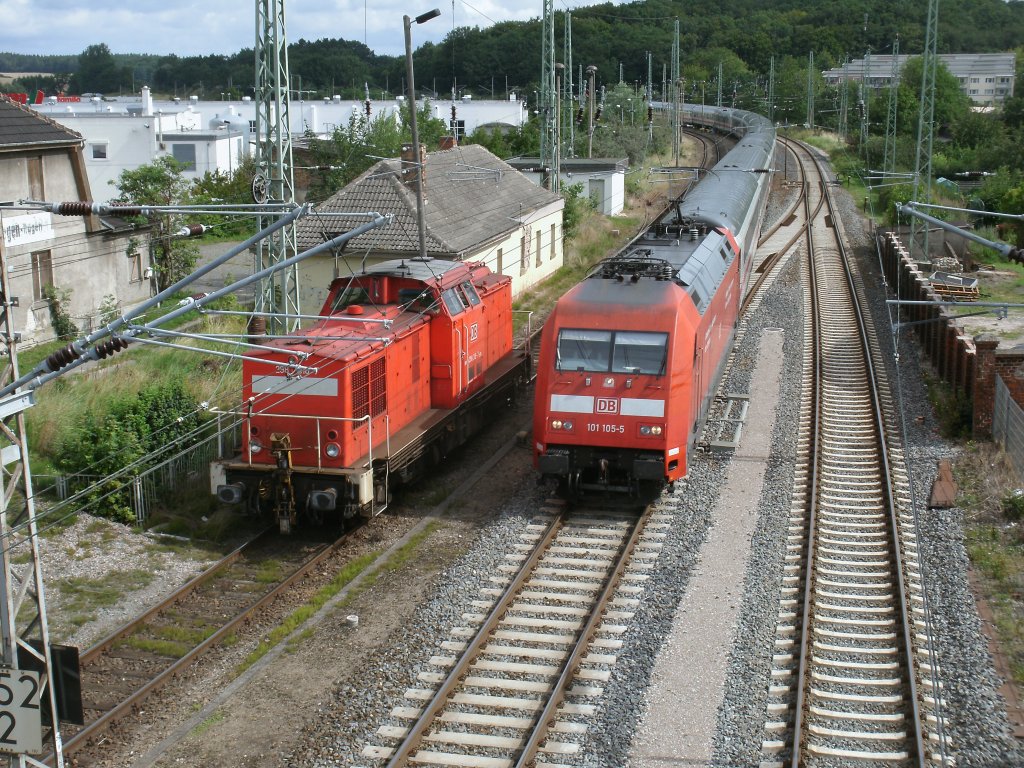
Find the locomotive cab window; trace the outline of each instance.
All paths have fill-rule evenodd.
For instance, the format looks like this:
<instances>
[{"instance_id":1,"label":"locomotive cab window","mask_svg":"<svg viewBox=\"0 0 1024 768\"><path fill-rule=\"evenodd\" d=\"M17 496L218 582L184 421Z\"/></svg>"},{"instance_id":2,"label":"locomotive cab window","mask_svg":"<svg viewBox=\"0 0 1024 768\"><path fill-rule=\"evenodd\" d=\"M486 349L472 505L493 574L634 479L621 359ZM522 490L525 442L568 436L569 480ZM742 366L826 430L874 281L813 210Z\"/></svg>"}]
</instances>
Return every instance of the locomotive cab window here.
<instances>
[{"instance_id":1,"label":"locomotive cab window","mask_svg":"<svg viewBox=\"0 0 1024 768\"><path fill-rule=\"evenodd\" d=\"M349 306L357 304L366 304L370 303L370 298L366 289L361 286L355 285L349 285L337 292L331 307L331 313L334 314L342 311Z\"/></svg>"},{"instance_id":2,"label":"locomotive cab window","mask_svg":"<svg viewBox=\"0 0 1024 768\"><path fill-rule=\"evenodd\" d=\"M469 306L466 299L461 296L455 288L450 288L442 292L441 297L451 317L455 317L462 312Z\"/></svg>"},{"instance_id":3,"label":"locomotive cab window","mask_svg":"<svg viewBox=\"0 0 1024 768\"><path fill-rule=\"evenodd\" d=\"M460 286L460 290L465 302L468 301L468 306L475 306L482 302L477 293L475 288L471 282L465 281Z\"/></svg>"},{"instance_id":4,"label":"locomotive cab window","mask_svg":"<svg viewBox=\"0 0 1024 768\"><path fill-rule=\"evenodd\" d=\"M615 334L613 350L612 372L621 373L664 375L667 361L667 333L620 331Z\"/></svg>"},{"instance_id":5,"label":"locomotive cab window","mask_svg":"<svg viewBox=\"0 0 1024 768\"><path fill-rule=\"evenodd\" d=\"M575 329L564 329L559 332L556 369L566 371L605 372L609 370L611 355L611 345L612 335L611 331L606 331Z\"/></svg>"},{"instance_id":6,"label":"locomotive cab window","mask_svg":"<svg viewBox=\"0 0 1024 768\"><path fill-rule=\"evenodd\" d=\"M609 331L574 329L564 329L559 333L557 349L557 369L562 371L607 372L635 374L664 375L667 362L667 349L668 333L628 331Z\"/></svg>"}]
</instances>

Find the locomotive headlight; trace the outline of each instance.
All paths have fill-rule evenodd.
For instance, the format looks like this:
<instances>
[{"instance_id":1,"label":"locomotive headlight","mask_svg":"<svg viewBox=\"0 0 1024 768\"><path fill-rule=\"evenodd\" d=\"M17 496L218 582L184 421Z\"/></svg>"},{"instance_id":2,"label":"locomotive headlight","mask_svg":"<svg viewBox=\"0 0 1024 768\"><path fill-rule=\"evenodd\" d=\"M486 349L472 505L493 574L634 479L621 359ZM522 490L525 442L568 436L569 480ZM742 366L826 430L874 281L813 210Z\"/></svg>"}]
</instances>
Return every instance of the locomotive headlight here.
<instances>
[{"instance_id":1,"label":"locomotive headlight","mask_svg":"<svg viewBox=\"0 0 1024 768\"><path fill-rule=\"evenodd\" d=\"M334 443L328 443L325 448L325 452L327 456L333 459L338 457L340 453L340 448L338 444Z\"/></svg>"},{"instance_id":2,"label":"locomotive headlight","mask_svg":"<svg viewBox=\"0 0 1024 768\"><path fill-rule=\"evenodd\" d=\"M263 446L258 440L252 439L250 442L250 452L254 454L258 453L262 450Z\"/></svg>"},{"instance_id":3,"label":"locomotive headlight","mask_svg":"<svg viewBox=\"0 0 1024 768\"><path fill-rule=\"evenodd\" d=\"M650 436L652 428L646 425L640 425L640 431L641 435L646 436Z\"/></svg>"},{"instance_id":4,"label":"locomotive headlight","mask_svg":"<svg viewBox=\"0 0 1024 768\"><path fill-rule=\"evenodd\" d=\"M562 429L563 424L561 420L556 419L551 421L551 425L552 429L557 430Z\"/></svg>"},{"instance_id":5,"label":"locomotive headlight","mask_svg":"<svg viewBox=\"0 0 1024 768\"><path fill-rule=\"evenodd\" d=\"M662 427L658 426L651 426L651 434L655 436L660 436L662 433Z\"/></svg>"},{"instance_id":6,"label":"locomotive headlight","mask_svg":"<svg viewBox=\"0 0 1024 768\"><path fill-rule=\"evenodd\" d=\"M571 420L567 420L563 422L563 426L564 430L569 431L571 431L573 427L573 423Z\"/></svg>"}]
</instances>

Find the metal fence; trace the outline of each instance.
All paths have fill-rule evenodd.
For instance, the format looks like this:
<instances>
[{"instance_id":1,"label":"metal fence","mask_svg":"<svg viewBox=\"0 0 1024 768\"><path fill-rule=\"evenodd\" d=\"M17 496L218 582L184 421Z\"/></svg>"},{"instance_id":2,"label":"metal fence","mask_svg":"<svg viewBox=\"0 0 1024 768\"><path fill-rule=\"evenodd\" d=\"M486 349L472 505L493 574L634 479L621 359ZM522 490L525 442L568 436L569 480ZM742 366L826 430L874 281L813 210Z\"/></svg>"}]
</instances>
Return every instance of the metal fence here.
<instances>
[{"instance_id":1,"label":"metal fence","mask_svg":"<svg viewBox=\"0 0 1024 768\"><path fill-rule=\"evenodd\" d=\"M132 509L139 527L144 525L155 502L164 494L190 487L206 488L209 483L209 465L213 460L234 454L240 442L240 417L219 415L217 419L210 422L189 446L182 448L173 446L147 457L145 468L137 471L120 472L112 476L102 477L81 475L69 476L36 476L37 487L53 487L59 500L49 511L62 517L79 512L90 511L106 497L102 492L97 500L95 491L114 478L130 488Z\"/></svg>"},{"instance_id":2,"label":"metal fence","mask_svg":"<svg viewBox=\"0 0 1024 768\"><path fill-rule=\"evenodd\" d=\"M1024 410L1014 401L1001 377L996 376L995 399L992 428L994 440L1001 446L1009 458L1019 479L1024 477Z\"/></svg>"}]
</instances>

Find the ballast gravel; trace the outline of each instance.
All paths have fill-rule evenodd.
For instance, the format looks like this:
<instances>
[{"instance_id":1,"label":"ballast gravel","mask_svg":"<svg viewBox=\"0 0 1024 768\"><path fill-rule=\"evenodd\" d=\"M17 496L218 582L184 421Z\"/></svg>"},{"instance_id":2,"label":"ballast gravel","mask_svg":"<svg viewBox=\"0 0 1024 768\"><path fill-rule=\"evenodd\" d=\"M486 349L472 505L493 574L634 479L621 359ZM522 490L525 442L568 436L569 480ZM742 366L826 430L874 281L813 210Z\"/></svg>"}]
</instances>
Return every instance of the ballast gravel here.
<instances>
[{"instance_id":1,"label":"ballast gravel","mask_svg":"<svg viewBox=\"0 0 1024 768\"><path fill-rule=\"evenodd\" d=\"M1024 764L1024 752L1011 734L997 689L998 684L967 581L961 510L923 510L938 459L955 455L955 446L940 439L924 387L919 352L906 334L901 338L898 363L894 357L888 310L871 239L851 198L839 190L841 212L872 301L872 312L888 359L893 389L899 391L904 412L905 444L917 498L919 534L931 616L944 683L945 721L958 766L970 768ZM802 296L795 261L782 272L769 296L759 305L737 347L725 390L747 392L762 332L769 328L784 331L784 370L771 447L751 545L735 637L741 640L721 650L728 655L728 673L716 719L711 766L757 766L760 760L788 515L792 488L799 399L802 328ZM390 709L403 703L405 689L418 686L416 677L479 596L478 588L503 560L509 542L522 534L530 514L544 500L541 491L525 486L502 506L474 546L439 577L433 597L420 608L414 620L365 662L363 675L343 681L321 711L306 723L301 742L286 761L289 766L355 766L376 764L360 756L364 744L379 743L373 732L391 722ZM712 522L711 515L729 460L716 454L697 454L686 482L664 496L660 505L673 521L635 617L631 621L596 714L589 722L579 756L559 756L560 763L597 768L630 766L630 746L644 711L652 666L669 632L675 610L700 565L700 550ZM767 216L782 206L777 199Z\"/></svg>"}]
</instances>

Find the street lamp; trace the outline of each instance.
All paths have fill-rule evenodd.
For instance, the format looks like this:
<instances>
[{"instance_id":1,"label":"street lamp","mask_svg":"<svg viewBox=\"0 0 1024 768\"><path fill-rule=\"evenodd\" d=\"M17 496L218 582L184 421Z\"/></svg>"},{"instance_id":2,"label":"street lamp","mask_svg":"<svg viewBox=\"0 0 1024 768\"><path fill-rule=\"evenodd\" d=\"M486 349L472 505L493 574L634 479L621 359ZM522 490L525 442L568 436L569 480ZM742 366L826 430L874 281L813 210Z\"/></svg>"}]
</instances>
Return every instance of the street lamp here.
<instances>
[{"instance_id":1,"label":"street lamp","mask_svg":"<svg viewBox=\"0 0 1024 768\"><path fill-rule=\"evenodd\" d=\"M425 225L423 207L423 189L422 184L423 158L421 158L416 115L417 108L415 90L412 52L411 25L414 20L416 24L422 24L440 15L440 10L436 8L411 19L407 14L403 18L405 40L411 135L416 167L416 184L417 216L419 247L419 257L425 260L426 256Z\"/></svg>"}]
</instances>

